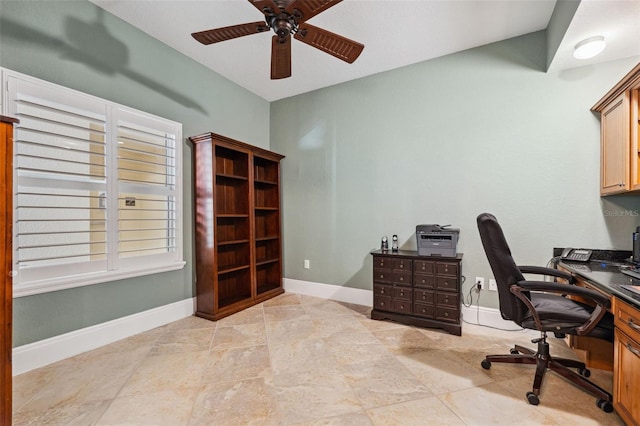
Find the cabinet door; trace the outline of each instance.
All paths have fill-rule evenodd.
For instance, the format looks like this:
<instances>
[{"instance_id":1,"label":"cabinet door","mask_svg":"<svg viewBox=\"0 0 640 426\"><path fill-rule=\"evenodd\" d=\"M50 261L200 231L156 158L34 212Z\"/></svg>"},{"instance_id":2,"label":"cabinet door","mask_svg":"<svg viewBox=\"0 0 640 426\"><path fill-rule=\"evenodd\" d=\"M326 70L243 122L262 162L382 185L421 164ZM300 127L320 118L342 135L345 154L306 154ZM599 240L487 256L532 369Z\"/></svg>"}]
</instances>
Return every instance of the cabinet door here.
<instances>
[{"instance_id":1,"label":"cabinet door","mask_svg":"<svg viewBox=\"0 0 640 426\"><path fill-rule=\"evenodd\" d=\"M623 192L630 188L629 147L630 127L629 98L626 91L609 104L601 113L601 195Z\"/></svg>"},{"instance_id":2,"label":"cabinet door","mask_svg":"<svg viewBox=\"0 0 640 426\"><path fill-rule=\"evenodd\" d=\"M640 390L640 343L636 342L617 328L615 331L615 369L616 373L614 377L614 407L621 417L629 424L638 424L640 421L640 398L638 398Z\"/></svg>"},{"instance_id":3,"label":"cabinet door","mask_svg":"<svg viewBox=\"0 0 640 426\"><path fill-rule=\"evenodd\" d=\"M638 396L640 392L640 311L634 307L622 301L618 298L614 298L612 306L615 320L614 363L614 388L613 392L614 402L614 408L627 424L640 424L640 400Z\"/></svg>"},{"instance_id":4,"label":"cabinet door","mask_svg":"<svg viewBox=\"0 0 640 426\"><path fill-rule=\"evenodd\" d=\"M640 161L640 148L639 144L640 128L640 89L636 89L631 92L630 107L630 138L631 150L630 165L631 173L630 180L631 190L640 190L640 169L639 165Z\"/></svg>"}]
</instances>

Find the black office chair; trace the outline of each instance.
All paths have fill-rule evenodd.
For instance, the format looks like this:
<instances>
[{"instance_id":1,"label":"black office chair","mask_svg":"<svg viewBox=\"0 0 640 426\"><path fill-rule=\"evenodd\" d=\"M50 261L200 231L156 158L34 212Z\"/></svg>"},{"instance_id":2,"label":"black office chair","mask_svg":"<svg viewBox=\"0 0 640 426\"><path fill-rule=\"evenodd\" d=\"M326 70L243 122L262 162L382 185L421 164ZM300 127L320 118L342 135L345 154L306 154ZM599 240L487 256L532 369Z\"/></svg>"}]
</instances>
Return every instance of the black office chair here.
<instances>
[{"instance_id":1,"label":"black office chair","mask_svg":"<svg viewBox=\"0 0 640 426\"><path fill-rule=\"evenodd\" d=\"M515 344L508 355L487 355L480 365L485 369L489 369L492 362L527 364L536 364L536 370L533 389L525 395L531 405L538 405L541 385L547 368L551 370L597 397L597 406L607 413L613 411L611 394L587 379L591 374L583 362L562 358L554 358L550 355L546 332L553 332L557 337L565 334L596 337L613 342L613 316L606 310L610 303L607 297L589 289L563 283L544 281L530 281L525 279L523 274L534 274L550 276L565 279L571 284L575 281L570 274L555 269L532 266L516 266L501 228L494 216L484 212L476 218L483 246L497 283L500 311L503 319L513 321L523 328L539 330L542 337L531 340L538 345L537 352ZM576 296L594 303L595 307L569 299L565 295ZM575 368L577 372L570 369Z\"/></svg>"}]
</instances>

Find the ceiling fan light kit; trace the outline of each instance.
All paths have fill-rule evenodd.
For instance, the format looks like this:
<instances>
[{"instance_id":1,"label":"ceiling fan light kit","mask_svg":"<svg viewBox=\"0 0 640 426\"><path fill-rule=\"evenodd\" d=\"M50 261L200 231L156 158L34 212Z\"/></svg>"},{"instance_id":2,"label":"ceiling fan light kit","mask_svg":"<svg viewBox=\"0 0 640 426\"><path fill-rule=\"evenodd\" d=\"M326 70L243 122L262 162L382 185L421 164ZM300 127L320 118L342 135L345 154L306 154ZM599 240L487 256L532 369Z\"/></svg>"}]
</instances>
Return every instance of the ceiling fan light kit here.
<instances>
[{"instance_id":1,"label":"ceiling fan light kit","mask_svg":"<svg viewBox=\"0 0 640 426\"><path fill-rule=\"evenodd\" d=\"M271 79L279 79L291 77L291 36L300 41L348 63L353 63L364 49L364 45L355 41L315 26L306 23L307 20L337 4L343 0L248 0L251 4L264 14L266 20L191 33L193 37L200 43L207 45L262 32L273 30L275 34L272 38L271 71Z\"/></svg>"}]
</instances>

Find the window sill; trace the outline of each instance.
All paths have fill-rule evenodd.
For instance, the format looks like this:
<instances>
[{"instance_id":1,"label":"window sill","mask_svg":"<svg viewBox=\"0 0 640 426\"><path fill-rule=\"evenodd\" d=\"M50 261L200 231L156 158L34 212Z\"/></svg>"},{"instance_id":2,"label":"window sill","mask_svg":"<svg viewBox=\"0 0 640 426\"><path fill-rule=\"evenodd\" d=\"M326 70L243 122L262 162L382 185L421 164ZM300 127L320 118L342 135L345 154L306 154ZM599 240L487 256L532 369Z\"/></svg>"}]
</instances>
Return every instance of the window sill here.
<instances>
[{"instance_id":1,"label":"window sill","mask_svg":"<svg viewBox=\"0 0 640 426\"><path fill-rule=\"evenodd\" d=\"M175 262L147 268L136 268L136 270L119 270L111 272L90 273L73 276L69 276L57 279L50 279L37 281L21 284L15 284L13 290L13 297L16 298L85 286L120 280L154 274L173 271L182 269L187 262L182 261Z\"/></svg>"}]
</instances>

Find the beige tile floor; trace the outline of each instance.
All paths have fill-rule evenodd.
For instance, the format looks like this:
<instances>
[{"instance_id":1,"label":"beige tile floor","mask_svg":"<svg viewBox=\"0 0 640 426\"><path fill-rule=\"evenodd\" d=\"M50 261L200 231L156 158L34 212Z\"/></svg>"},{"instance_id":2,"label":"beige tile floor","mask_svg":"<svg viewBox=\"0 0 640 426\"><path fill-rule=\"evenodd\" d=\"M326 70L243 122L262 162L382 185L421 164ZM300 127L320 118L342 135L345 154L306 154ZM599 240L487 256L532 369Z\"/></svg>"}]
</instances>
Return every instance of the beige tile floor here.
<instances>
[{"instance_id":1,"label":"beige tile floor","mask_svg":"<svg viewBox=\"0 0 640 426\"><path fill-rule=\"evenodd\" d=\"M484 354L507 353L515 342L531 347L530 339L538 334L526 331L509 332L465 323L461 337L430 329L423 329L369 319L369 308L293 294L285 294L216 322L191 317L21 375L14 378L14 425L282 425L584 425L624 425L616 413L608 414L596 408L595 399L552 373L547 375L539 406L528 405L524 398L533 381L533 366L494 364L490 371L479 366ZM606 389L612 389L612 373L592 369L592 379ZM551 338L553 355L573 355L561 340Z\"/></svg>"}]
</instances>

